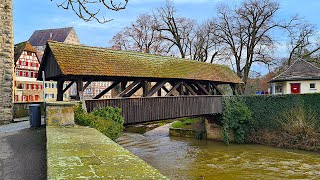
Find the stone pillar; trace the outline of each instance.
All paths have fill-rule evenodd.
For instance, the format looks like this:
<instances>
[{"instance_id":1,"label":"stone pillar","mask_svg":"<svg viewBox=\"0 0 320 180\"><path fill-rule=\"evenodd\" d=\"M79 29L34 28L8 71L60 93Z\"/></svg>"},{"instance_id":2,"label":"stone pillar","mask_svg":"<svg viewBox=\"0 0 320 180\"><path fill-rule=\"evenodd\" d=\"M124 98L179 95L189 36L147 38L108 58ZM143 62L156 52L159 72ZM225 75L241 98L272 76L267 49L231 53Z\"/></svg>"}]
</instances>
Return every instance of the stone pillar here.
<instances>
[{"instance_id":1,"label":"stone pillar","mask_svg":"<svg viewBox=\"0 0 320 180\"><path fill-rule=\"evenodd\" d=\"M13 17L12 4L12 0L1 0L0 3L0 124L8 123L12 121L13 117L13 67L14 69L13 62L14 49L13 32Z\"/></svg>"},{"instance_id":2,"label":"stone pillar","mask_svg":"<svg viewBox=\"0 0 320 180\"><path fill-rule=\"evenodd\" d=\"M66 102L47 102L46 105L46 125L49 126L74 126L75 122L74 121L74 108L75 104L74 103Z\"/></svg>"}]
</instances>

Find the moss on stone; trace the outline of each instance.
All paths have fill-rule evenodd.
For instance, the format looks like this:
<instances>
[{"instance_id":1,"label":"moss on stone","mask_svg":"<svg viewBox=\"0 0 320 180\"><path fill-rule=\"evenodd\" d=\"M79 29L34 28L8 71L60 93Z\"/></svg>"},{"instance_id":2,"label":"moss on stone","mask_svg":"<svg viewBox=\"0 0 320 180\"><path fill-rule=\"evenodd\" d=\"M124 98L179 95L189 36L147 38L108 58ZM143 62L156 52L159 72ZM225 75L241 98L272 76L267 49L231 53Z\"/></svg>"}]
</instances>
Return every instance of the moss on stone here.
<instances>
[{"instance_id":1,"label":"moss on stone","mask_svg":"<svg viewBox=\"0 0 320 180\"><path fill-rule=\"evenodd\" d=\"M70 128L47 127L47 147L48 175L48 179L74 179L78 178L83 179L168 179L157 170L123 148L101 133L96 130L91 128L81 127L77 127Z\"/></svg>"}]
</instances>

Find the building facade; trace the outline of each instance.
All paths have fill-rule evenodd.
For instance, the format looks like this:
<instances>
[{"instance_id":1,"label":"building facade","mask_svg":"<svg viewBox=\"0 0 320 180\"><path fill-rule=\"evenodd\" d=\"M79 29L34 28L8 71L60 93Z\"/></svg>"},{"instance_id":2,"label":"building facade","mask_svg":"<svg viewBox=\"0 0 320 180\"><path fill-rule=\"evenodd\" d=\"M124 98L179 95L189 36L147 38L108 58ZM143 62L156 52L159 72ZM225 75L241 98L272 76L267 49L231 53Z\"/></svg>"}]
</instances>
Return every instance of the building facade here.
<instances>
[{"instance_id":1,"label":"building facade","mask_svg":"<svg viewBox=\"0 0 320 180\"><path fill-rule=\"evenodd\" d=\"M306 61L302 59L298 59L300 60L295 61L291 66L282 73L277 76L268 82L272 83L272 94L297 94L316 93L320 93L320 68L317 67L309 62Z\"/></svg>"},{"instance_id":2,"label":"building facade","mask_svg":"<svg viewBox=\"0 0 320 180\"><path fill-rule=\"evenodd\" d=\"M32 46L29 42L23 42L16 45L15 46L14 60L15 64L14 93L14 102L43 102L43 81L37 81L38 73L40 65L40 62L37 56L37 52ZM56 97L57 92L56 91L56 82L46 82L45 84L46 92L45 97L47 101L51 101L55 100L51 97ZM69 93L67 90L64 100L69 100Z\"/></svg>"}]
</instances>

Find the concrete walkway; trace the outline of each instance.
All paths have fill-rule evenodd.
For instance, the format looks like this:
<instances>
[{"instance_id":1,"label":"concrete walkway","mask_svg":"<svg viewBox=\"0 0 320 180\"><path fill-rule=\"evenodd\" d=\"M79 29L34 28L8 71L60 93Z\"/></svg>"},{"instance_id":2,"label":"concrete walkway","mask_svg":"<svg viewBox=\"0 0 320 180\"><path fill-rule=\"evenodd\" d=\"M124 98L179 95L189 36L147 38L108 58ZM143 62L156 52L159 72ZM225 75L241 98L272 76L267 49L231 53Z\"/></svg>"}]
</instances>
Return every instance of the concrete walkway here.
<instances>
[{"instance_id":1,"label":"concrete walkway","mask_svg":"<svg viewBox=\"0 0 320 180\"><path fill-rule=\"evenodd\" d=\"M129 179L137 179L141 180L146 179L167 179L165 176L161 175L159 171L154 168L113 141L95 129L77 126L79 127L67 128L47 127L47 141L48 163L48 179Z\"/></svg>"},{"instance_id":2,"label":"concrete walkway","mask_svg":"<svg viewBox=\"0 0 320 180\"><path fill-rule=\"evenodd\" d=\"M27 179L38 180L46 179L46 144L45 129L44 127L36 129L29 129L29 121L24 122L16 123L0 126L0 180L22 180Z\"/></svg>"}]
</instances>

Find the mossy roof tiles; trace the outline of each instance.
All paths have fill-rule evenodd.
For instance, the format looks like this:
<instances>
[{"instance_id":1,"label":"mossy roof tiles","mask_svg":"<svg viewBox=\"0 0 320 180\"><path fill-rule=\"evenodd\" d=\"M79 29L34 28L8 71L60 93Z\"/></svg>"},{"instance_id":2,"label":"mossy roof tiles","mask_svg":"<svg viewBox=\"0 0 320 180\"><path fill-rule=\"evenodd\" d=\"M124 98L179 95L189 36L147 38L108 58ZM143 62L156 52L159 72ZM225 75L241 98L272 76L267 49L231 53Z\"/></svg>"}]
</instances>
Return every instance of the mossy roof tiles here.
<instances>
[{"instance_id":1,"label":"mossy roof tiles","mask_svg":"<svg viewBox=\"0 0 320 180\"><path fill-rule=\"evenodd\" d=\"M319 68L307 61L302 59L298 59L287 69L282 73L275 77L271 80L268 82L280 82L287 81L306 80L319 80L320 78L320 68Z\"/></svg>"},{"instance_id":2,"label":"mossy roof tiles","mask_svg":"<svg viewBox=\"0 0 320 180\"><path fill-rule=\"evenodd\" d=\"M94 76L130 77L153 78L171 78L178 79L201 80L230 83L243 83L232 70L226 66L222 65L206 63L176 58L128 51L120 51L80 45L74 45L56 42L52 42L48 42L47 46L51 51L61 70L63 75Z\"/></svg>"}]
</instances>

